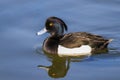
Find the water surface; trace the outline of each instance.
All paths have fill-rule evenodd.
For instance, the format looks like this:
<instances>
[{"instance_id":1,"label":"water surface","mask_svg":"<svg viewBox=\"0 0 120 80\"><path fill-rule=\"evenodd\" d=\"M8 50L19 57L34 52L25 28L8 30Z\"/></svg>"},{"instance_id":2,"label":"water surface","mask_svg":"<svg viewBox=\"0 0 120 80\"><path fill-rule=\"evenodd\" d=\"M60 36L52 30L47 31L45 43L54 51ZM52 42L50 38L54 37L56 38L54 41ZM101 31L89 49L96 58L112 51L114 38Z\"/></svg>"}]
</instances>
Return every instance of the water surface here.
<instances>
[{"instance_id":1,"label":"water surface","mask_svg":"<svg viewBox=\"0 0 120 80\"><path fill-rule=\"evenodd\" d=\"M61 78L56 78L56 80L90 80L106 80L104 79L113 80L120 80L120 45L119 47L120 41L120 0L73 0L75 1L69 0L62 1L58 0L51 0L53 1L45 0L22 0L18 1L14 0L0 0L0 80L53 80L55 79L48 75L47 71L36 66L40 65L49 67L56 63L56 62L62 65L64 65L61 69L62 71L66 71L64 76L60 77ZM61 59L56 60L51 59L42 52L42 50L37 51L38 48L42 49L41 48L44 39L50 35L46 34L39 37L35 35L35 33L44 27L44 23L47 17L51 17L49 16L56 16L61 18L65 21L69 28L68 32L73 32L84 31L92 33L101 35L107 38L114 38L113 42L109 45L109 50L108 54L106 54L94 55L88 58L83 60L79 59L75 59L69 60L69 59L61 61ZM65 63L66 64L68 64L69 62L69 66L66 67Z\"/></svg>"}]
</instances>

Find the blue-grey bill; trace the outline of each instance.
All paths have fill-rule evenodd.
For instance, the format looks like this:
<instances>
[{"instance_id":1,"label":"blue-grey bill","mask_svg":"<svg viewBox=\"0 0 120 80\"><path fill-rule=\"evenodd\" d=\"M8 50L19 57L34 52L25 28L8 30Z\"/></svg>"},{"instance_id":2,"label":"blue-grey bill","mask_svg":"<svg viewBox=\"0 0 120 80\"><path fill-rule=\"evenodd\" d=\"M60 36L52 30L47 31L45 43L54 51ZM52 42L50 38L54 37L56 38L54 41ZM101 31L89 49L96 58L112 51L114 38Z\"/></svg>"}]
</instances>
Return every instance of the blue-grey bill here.
<instances>
[{"instance_id":1,"label":"blue-grey bill","mask_svg":"<svg viewBox=\"0 0 120 80\"><path fill-rule=\"evenodd\" d=\"M42 29L41 31L37 32L37 35L41 35L47 32L46 28Z\"/></svg>"}]
</instances>

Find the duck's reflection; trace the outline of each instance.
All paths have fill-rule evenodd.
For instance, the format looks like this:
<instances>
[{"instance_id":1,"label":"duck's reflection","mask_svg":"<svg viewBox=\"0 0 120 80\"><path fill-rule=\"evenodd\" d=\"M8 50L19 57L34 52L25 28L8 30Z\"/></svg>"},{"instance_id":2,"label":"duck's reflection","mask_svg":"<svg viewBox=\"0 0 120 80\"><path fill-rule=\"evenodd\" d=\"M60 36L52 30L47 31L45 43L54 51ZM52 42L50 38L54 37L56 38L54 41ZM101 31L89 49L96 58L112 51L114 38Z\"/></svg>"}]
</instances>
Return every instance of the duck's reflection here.
<instances>
[{"instance_id":1,"label":"duck's reflection","mask_svg":"<svg viewBox=\"0 0 120 80\"><path fill-rule=\"evenodd\" d=\"M39 68L45 69L48 73L49 76L53 78L60 78L65 77L69 69L70 62L70 58L63 58L56 56L52 57L51 58L52 65L48 66L38 65Z\"/></svg>"},{"instance_id":2,"label":"duck's reflection","mask_svg":"<svg viewBox=\"0 0 120 80\"><path fill-rule=\"evenodd\" d=\"M56 55L45 54L49 60L52 64L50 66L38 65L39 68L44 69L47 71L49 76L53 78L61 78L65 77L70 67L70 62L77 62L82 60L88 58L88 56L74 57L75 58L71 57L73 58L69 57L60 57Z\"/></svg>"}]
</instances>

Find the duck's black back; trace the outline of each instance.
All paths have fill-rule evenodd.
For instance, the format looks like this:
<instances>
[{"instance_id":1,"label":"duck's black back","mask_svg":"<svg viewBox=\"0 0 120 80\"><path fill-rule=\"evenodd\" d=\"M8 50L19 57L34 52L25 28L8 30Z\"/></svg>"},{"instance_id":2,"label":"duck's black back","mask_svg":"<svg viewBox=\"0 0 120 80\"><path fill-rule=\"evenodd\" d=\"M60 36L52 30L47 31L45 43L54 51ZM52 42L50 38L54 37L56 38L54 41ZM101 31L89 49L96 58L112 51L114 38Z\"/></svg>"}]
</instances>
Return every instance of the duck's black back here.
<instances>
[{"instance_id":1,"label":"duck's black back","mask_svg":"<svg viewBox=\"0 0 120 80\"><path fill-rule=\"evenodd\" d=\"M109 42L108 43L109 40L103 38L102 36L90 34L91 33L81 32L75 32L77 33L73 33L65 34L63 38L61 38L60 43L60 45L62 45L68 48L72 48L79 47L82 45L88 45L92 47L93 48L97 48L95 49L100 48L102 49L103 48L107 48L107 46Z\"/></svg>"}]
</instances>

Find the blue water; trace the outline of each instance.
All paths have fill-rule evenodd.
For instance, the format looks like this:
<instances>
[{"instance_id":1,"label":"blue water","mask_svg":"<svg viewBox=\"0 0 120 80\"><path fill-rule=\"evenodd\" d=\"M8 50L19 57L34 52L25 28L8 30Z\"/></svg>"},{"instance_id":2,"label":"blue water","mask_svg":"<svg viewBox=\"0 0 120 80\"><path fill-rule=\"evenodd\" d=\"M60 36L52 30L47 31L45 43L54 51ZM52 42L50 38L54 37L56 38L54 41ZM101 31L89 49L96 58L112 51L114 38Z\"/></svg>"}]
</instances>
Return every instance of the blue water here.
<instances>
[{"instance_id":1,"label":"blue water","mask_svg":"<svg viewBox=\"0 0 120 80\"><path fill-rule=\"evenodd\" d=\"M49 67L53 65L53 63L59 65L60 67L59 63L64 65L68 63L69 61L68 71L64 66L62 71L62 67L60 72L67 73L62 77L54 79L56 80L110 80L120 80L120 45L119 47L120 41L120 0L67 0L63 1L59 0L22 0L16 1L18 0L0 0L0 80L55 80L50 76L49 76L47 71L43 69L38 67L38 65L46 66ZM101 35L107 38L114 38L113 42L109 45L109 50L108 54L106 54L94 55L89 58L83 60L77 59L61 61L62 63L59 62L59 59L54 62L43 53L41 49L42 44L44 39L50 35L46 34L39 37L35 35L35 33L44 27L44 23L47 17L51 17L49 16L55 16L59 17L65 21L69 28L68 32L73 32L84 31L92 33ZM66 72L64 72L64 68L65 68ZM39 47L39 52L38 50Z\"/></svg>"}]
</instances>

